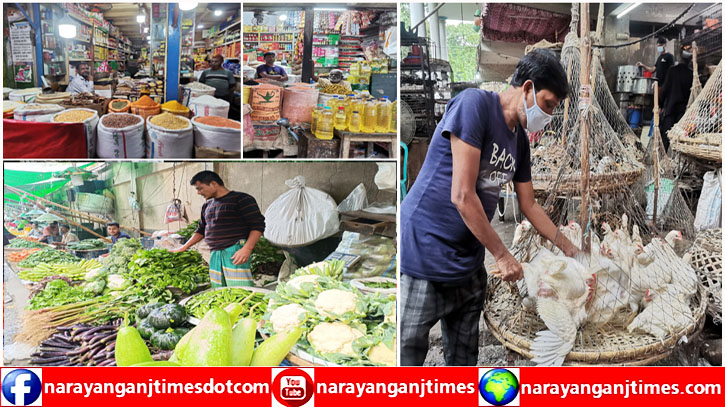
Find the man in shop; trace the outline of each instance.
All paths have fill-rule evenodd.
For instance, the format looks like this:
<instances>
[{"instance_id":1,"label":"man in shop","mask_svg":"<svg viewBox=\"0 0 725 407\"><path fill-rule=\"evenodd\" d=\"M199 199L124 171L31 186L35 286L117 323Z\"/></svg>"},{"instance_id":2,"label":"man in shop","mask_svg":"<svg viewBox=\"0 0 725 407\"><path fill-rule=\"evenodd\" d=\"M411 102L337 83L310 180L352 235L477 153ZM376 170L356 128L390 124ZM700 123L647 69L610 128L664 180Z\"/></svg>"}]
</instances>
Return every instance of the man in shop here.
<instances>
[{"instance_id":1,"label":"man in shop","mask_svg":"<svg viewBox=\"0 0 725 407\"><path fill-rule=\"evenodd\" d=\"M667 41L665 37L659 36L657 39L657 56L655 66L649 66L645 65L641 62L637 62L637 66L642 68L648 72L652 72L660 87L664 84L669 70L674 64L674 56L670 53L666 52L665 48Z\"/></svg>"},{"instance_id":2,"label":"man in shop","mask_svg":"<svg viewBox=\"0 0 725 407\"><path fill-rule=\"evenodd\" d=\"M263 56L265 64L258 66L256 70L257 74L257 78L270 79L282 82L286 82L288 79L286 72L281 66L276 66L275 64L276 56L274 52L265 52Z\"/></svg>"},{"instance_id":3,"label":"man in shop","mask_svg":"<svg viewBox=\"0 0 725 407\"><path fill-rule=\"evenodd\" d=\"M254 247L265 230L264 218L254 198L246 193L228 190L219 175L211 171L201 171L192 177L190 183L206 201L202 207L198 227L194 234L182 247L172 251L183 252L203 239L211 249L209 264L212 287L235 286L254 286L249 260Z\"/></svg>"},{"instance_id":4,"label":"man in shop","mask_svg":"<svg viewBox=\"0 0 725 407\"><path fill-rule=\"evenodd\" d=\"M343 71L339 69L334 69L329 72L328 79L319 77L313 73L312 78L317 84L317 88L323 88L330 85L340 84L344 86L349 92L352 92L351 84L347 81L343 80Z\"/></svg>"},{"instance_id":5,"label":"man in shop","mask_svg":"<svg viewBox=\"0 0 725 407\"><path fill-rule=\"evenodd\" d=\"M553 110L568 95L569 87L566 74L555 54L549 50L537 49L523 57L514 72L510 87L500 94L476 89L466 89L448 103L447 110L433 135L425 161L415 183L401 205L401 315L400 319L401 365L423 365L429 348L429 331L440 320L446 365L476 365L478 353L479 322L484 303L486 283L485 249L494 255L496 265L490 272L506 281L520 280L523 276L523 268L507 249L491 225L502 186L513 180L521 211L540 234L551 241L568 256L577 256L578 250L559 230L535 200L531 174L530 149L527 133L538 132L549 123Z\"/></svg>"},{"instance_id":6,"label":"man in shop","mask_svg":"<svg viewBox=\"0 0 725 407\"><path fill-rule=\"evenodd\" d=\"M43 236L43 232L40 230L39 225L37 222L32 222L31 227L31 229L28 234L28 237L35 238L40 238Z\"/></svg>"},{"instance_id":7,"label":"man in shop","mask_svg":"<svg viewBox=\"0 0 725 407\"><path fill-rule=\"evenodd\" d=\"M114 245L119 239L126 238L132 238L126 234L121 231L120 226L118 222L108 222L107 225L107 232L111 239Z\"/></svg>"},{"instance_id":8,"label":"man in shop","mask_svg":"<svg viewBox=\"0 0 725 407\"><path fill-rule=\"evenodd\" d=\"M223 68L222 64L224 60L223 56L217 54L212 57L212 61L211 68L203 71L198 81L215 88L214 97L228 101L231 103L234 90L236 83L234 76L232 72Z\"/></svg>"},{"instance_id":9,"label":"man in shop","mask_svg":"<svg viewBox=\"0 0 725 407\"><path fill-rule=\"evenodd\" d=\"M62 238L60 242L55 243L55 245L64 247L73 242L78 242L79 238L73 233L71 231L69 226L65 224L60 225L60 230Z\"/></svg>"},{"instance_id":10,"label":"man in shop","mask_svg":"<svg viewBox=\"0 0 725 407\"><path fill-rule=\"evenodd\" d=\"M52 222L47 226L43 229L42 236L38 241L49 244L55 242L60 241L60 237L58 227L58 222Z\"/></svg>"},{"instance_id":11,"label":"man in shop","mask_svg":"<svg viewBox=\"0 0 725 407\"><path fill-rule=\"evenodd\" d=\"M688 51L683 50L680 55L680 62L669 70L667 77L664 83L661 87L659 95L659 102L662 107L660 125L660 132L665 150L668 151L670 142L667 133L684 115L686 111L692 85L693 77L693 71L691 66L692 58L692 53Z\"/></svg>"},{"instance_id":12,"label":"man in shop","mask_svg":"<svg viewBox=\"0 0 725 407\"><path fill-rule=\"evenodd\" d=\"M86 62L82 62L77 65L76 69L77 75L74 76L67 87L66 91L73 95L86 92L94 92L94 84L91 75L90 69L90 65Z\"/></svg>"}]
</instances>

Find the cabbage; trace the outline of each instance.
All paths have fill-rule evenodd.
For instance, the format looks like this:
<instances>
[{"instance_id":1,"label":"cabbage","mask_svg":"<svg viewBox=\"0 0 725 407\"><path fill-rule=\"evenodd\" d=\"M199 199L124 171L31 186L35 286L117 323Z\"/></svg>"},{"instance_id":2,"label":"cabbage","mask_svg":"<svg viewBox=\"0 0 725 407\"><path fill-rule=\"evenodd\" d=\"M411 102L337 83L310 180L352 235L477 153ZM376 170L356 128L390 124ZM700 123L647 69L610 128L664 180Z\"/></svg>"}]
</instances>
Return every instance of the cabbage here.
<instances>
[{"instance_id":1,"label":"cabbage","mask_svg":"<svg viewBox=\"0 0 725 407\"><path fill-rule=\"evenodd\" d=\"M92 293L94 295L99 295L103 292L106 285L105 281L102 279L96 279L98 280L88 282L84 284L84 291L88 293Z\"/></svg>"},{"instance_id":2,"label":"cabbage","mask_svg":"<svg viewBox=\"0 0 725 407\"><path fill-rule=\"evenodd\" d=\"M108 284L108 288L112 291L119 291L124 290L131 286L131 281L118 274L112 274L107 276Z\"/></svg>"},{"instance_id":3,"label":"cabbage","mask_svg":"<svg viewBox=\"0 0 725 407\"><path fill-rule=\"evenodd\" d=\"M86 273L84 277L85 281L91 282L97 280L103 276L102 270L103 269L99 267L91 270Z\"/></svg>"}]
</instances>

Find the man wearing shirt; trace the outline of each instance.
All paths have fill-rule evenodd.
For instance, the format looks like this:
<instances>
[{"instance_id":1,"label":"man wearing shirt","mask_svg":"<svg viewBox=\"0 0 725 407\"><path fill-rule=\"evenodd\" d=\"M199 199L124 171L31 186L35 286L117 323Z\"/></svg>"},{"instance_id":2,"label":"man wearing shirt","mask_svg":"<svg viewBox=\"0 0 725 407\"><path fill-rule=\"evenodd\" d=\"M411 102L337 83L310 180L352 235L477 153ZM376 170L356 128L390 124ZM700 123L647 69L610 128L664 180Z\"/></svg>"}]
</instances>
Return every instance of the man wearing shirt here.
<instances>
[{"instance_id":1,"label":"man wearing shirt","mask_svg":"<svg viewBox=\"0 0 725 407\"><path fill-rule=\"evenodd\" d=\"M285 71L282 67L274 65L275 61L275 54L272 52L266 52L263 56L266 64L258 66L256 70L257 78L268 79L272 79L277 81L284 82L288 80L288 77Z\"/></svg>"},{"instance_id":2,"label":"man wearing shirt","mask_svg":"<svg viewBox=\"0 0 725 407\"><path fill-rule=\"evenodd\" d=\"M227 189L219 175L211 171L201 171L192 177L190 184L196 188L198 194L207 200L202 207L198 228L190 239L180 248L172 251L179 252L185 251L203 239L211 249L209 265L212 287L237 286L254 286L249 262L252 251L265 229L264 217L261 213L256 201L251 195Z\"/></svg>"},{"instance_id":3,"label":"man wearing shirt","mask_svg":"<svg viewBox=\"0 0 725 407\"><path fill-rule=\"evenodd\" d=\"M667 41L665 37L661 36L657 38L657 56L655 65L651 67L637 61L637 66L640 67L649 72L653 72L655 80L656 79L660 87L665 83L669 69L674 65L674 57L672 54L665 51L665 47Z\"/></svg>"},{"instance_id":4,"label":"man wearing shirt","mask_svg":"<svg viewBox=\"0 0 725 407\"><path fill-rule=\"evenodd\" d=\"M108 234L111 238L113 245L120 239L125 238L131 238L130 236L122 232L121 233L119 222L108 222L107 225L107 230Z\"/></svg>"},{"instance_id":5,"label":"man wearing shirt","mask_svg":"<svg viewBox=\"0 0 725 407\"><path fill-rule=\"evenodd\" d=\"M402 365L423 365L429 348L429 331L440 320L446 365L476 365L478 354L479 322L484 302L486 283L486 271L483 266L486 248L496 258L495 274L507 282L523 278L523 268L506 248L490 224L495 212L501 187L513 179L521 211L541 235L553 242L569 256L577 255L578 249L567 239L558 233L558 229L535 200L531 179L530 150L526 129L531 133L539 131L550 121L553 110L568 95L569 87L564 69L553 52L539 49L523 56L514 73L510 88L500 94L476 89L466 89L449 102L445 113L435 132L418 178L401 205L401 315L399 319Z\"/></svg>"},{"instance_id":6,"label":"man wearing shirt","mask_svg":"<svg viewBox=\"0 0 725 407\"><path fill-rule=\"evenodd\" d=\"M28 237L35 238L40 238L43 236L43 232L39 229L39 224L36 222L32 222L31 227L31 229L28 234Z\"/></svg>"},{"instance_id":7,"label":"man wearing shirt","mask_svg":"<svg viewBox=\"0 0 725 407\"><path fill-rule=\"evenodd\" d=\"M63 224L60 227L61 237L61 241L53 244L59 246L66 246L70 243L79 241L79 237L70 231L70 226Z\"/></svg>"},{"instance_id":8,"label":"man wearing shirt","mask_svg":"<svg viewBox=\"0 0 725 407\"><path fill-rule=\"evenodd\" d=\"M72 95L81 93L90 92L90 93L94 92L94 85L93 81L91 77L90 69L90 65L85 62L81 62L77 67L77 75L73 77L67 87L66 91L72 94Z\"/></svg>"},{"instance_id":9,"label":"man wearing shirt","mask_svg":"<svg viewBox=\"0 0 725 407\"><path fill-rule=\"evenodd\" d=\"M212 61L211 68L203 71L198 81L215 88L214 97L231 102L231 98L236 81L232 72L223 68L222 65L224 59L223 56L217 54L212 57Z\"/></svg>"}]
</instances>

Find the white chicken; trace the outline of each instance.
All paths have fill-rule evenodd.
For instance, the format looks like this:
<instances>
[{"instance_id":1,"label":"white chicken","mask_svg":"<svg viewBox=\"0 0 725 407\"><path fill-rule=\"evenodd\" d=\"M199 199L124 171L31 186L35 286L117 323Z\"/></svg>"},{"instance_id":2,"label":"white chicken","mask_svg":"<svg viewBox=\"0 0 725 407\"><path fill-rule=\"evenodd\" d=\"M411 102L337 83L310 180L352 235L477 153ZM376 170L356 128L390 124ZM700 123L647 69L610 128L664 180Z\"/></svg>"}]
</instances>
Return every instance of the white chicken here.
<instances>
[{"instance_id":1,"label":"white chicken","mask_svg":"<svg viewBox=\"0 0 725 407\"><path fill-rule=\"evenodd\" d=\"M592 272L595 279L595 287L587 309L587 321L599 326L607 323L612 320L619 311L630 303L629 282L628 274L611 261L608 257L601 255L600 250L600 243L597 235L593 234L591 238L591 244L592 250L589 267Z\"/></svg>"},{"instance_id":2,"label":"white chicken","mask_svg":"<svg viewBox=\"0 0 725 407\"><path fill-rule=\"evenodd\" d=\"M677 333L691 323L693 319L693 315L689 305L689 299L687 295L682 293L673 285L668 285L658 290L649 292L645 298L649 301L643 311L638 315L634 319L627 328L630 333L637 331L649 334L661 339L668 335Z\"/></svg>"},{"instance_id":3,"label":"white chicken","mask_svg":"<svg viewBox=\"0 0 725 407\"><path fill-rule=\"evenodd\" d=\"M544 322L548 329L537 333L537 337L532 344L531 351L534 355L533 361L538 364L545 365L561 365L567 355L573 347L577 330L586 317L585 306L590 293L590 287L593 283L593 279L585 267L573 259L563 256L556 256L548 250L542 248L530 263L522 264L529 296L535 296L537 312Z\"/></svg>"}]
</instances>

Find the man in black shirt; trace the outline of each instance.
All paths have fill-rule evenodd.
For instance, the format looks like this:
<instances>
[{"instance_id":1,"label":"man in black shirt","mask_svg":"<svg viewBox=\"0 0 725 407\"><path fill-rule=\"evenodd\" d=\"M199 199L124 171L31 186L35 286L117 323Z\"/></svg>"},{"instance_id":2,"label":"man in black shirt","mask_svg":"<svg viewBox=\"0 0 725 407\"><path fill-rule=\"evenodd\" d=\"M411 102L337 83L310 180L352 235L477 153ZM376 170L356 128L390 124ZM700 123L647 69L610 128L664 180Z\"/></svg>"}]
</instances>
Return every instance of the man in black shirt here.
<instances>
[{"instance_id":1,"label":"man in black shirt","mask_svg":"<svg viewBox=\"0 0 725 407\"><path fill-rule=\"evenodd\" d=\"M660 130L665 149L667 150L669 146L669 139L667 133L682 117L686 111L692 85L693 76L693 72L690 66L692 59L692 53L682 50L680 62L669 70L666 80L661 86L659 97L659 103L662 108L661 113Z\"/></svg>"},{"instance_id":2,"label":"man in black shirt","mask_svg":"<svg viewBox=\"0 0 725 407\"><path fill-rule=\"evenodd\" d=\"M673 55L665 51L665 46L667 41L665 37L661 36L657 40L657 51L658 55L656 61L655 66L652 67L645 65L641 62L637 62L637 66L642 68L647 71L654 73L654 78L657 80L660 87L664 84L669 70L674 64L674 59Z\"/></svg>"}]
</instances>

